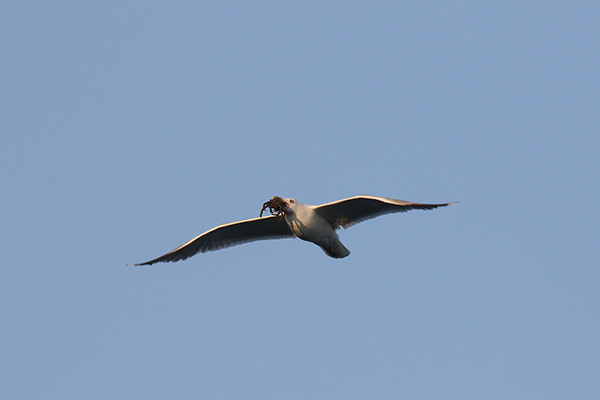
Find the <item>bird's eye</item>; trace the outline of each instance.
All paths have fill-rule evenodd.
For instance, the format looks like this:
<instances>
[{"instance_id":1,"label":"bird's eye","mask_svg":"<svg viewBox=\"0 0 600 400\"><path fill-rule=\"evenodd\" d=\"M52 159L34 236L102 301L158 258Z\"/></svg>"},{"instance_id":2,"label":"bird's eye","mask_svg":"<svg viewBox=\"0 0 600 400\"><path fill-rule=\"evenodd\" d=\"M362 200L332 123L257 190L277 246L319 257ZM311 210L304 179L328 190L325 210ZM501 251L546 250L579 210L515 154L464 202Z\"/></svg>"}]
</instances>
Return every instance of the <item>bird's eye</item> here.
<instances>
[{"instance_id":1,"label":"bird's eye","mask_svg":"<svg viewBox=\"0 0 600 400\"><path fill-rule=\"evenodd\" d=\"M289 200L291 204L292 202L292 204L295 203L295 200L291 199Z\"/></svg>"}]
</instances>

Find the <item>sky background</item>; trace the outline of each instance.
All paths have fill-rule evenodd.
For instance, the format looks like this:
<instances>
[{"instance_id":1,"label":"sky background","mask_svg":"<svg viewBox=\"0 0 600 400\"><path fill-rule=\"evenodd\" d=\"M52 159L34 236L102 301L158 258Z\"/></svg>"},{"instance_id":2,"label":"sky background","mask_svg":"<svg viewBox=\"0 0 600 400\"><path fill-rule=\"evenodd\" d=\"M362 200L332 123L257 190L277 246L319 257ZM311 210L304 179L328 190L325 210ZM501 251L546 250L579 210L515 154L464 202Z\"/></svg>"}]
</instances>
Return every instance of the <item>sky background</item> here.
<instances>
[{"instance_id":1,"label":"sky background","mask_svg":"<svg viewBox=\"0 0 600 400\"><path fill-rule=\"evenodd\" d=\"M600 214L595 203L600 197L600 4L592 1L389 2L321 1L299 2L14 1L1 5L1 184L0 397L6 399L547 399L600 399ZM216 225L258 216L262 203L276 195L318 205L360 193L420 202L461 202L440 210L383 216L339 233L352 255L339 261L328 257L316 246L299 240L263 241L196 256L184 262L134 268L124 265L156 258Z\"/></svg>"}]
</instances>

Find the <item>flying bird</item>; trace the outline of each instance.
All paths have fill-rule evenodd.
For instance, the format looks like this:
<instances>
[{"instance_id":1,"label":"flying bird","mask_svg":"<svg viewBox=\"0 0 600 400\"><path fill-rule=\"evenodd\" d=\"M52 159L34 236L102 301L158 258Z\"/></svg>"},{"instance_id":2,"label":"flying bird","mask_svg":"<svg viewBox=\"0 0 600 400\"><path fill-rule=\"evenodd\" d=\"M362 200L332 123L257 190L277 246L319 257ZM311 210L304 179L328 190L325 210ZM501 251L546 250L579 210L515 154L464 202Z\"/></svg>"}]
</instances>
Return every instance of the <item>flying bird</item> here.
<instances>
[{"instance_id":1,"label":"flying bird","mask_svg":"<svg viewBox=\"0 0 600 400\"><path fill-rule=\"evenodd\" d=\"M450 205L455 203L429 204L416 203L382 197L361 195L317 206L303 204L292 198L283 198L276 196L264 203L259 217L221 225L205 232L170 252L147 262L128 265L132 266L149 265L160 262L172 262L184 260L197 254L220 249L252 241L271 239L291 238L295 237L318 245L329 256L335 258L345 258L351 253L341 242L336 232L340 227L348 228L358 223L384 214L409 211L415 209L427 210ZM263 217L263 212L268 209L271 215Z\"/></svg>"}]
</instances>

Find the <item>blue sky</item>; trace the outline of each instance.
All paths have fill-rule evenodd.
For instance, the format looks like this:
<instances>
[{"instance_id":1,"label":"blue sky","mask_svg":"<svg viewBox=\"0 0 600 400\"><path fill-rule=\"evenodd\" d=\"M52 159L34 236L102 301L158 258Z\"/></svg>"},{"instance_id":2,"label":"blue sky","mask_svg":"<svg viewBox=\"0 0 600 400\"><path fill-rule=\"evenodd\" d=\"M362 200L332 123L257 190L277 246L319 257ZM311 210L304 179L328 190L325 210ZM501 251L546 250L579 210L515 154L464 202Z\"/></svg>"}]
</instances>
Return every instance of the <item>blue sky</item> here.
<instances>
[{"instance_id":1,"label":"blue sky","mask_svg":"<svg viewBox=\"0 0 600 400\"><path fill-rule=\"evenodd\" d=\"M1 161L2 239L0 398L122 399L219 398L469 399L600 398L600 280L599 263L600 213L594 203L599 197L600 100L599 5L593 2L304 2L295 5L278 2L20 2L3 5L1 47L3 144ZM297 240L265 241L200 255L183 262L136 269L124 265L157 257L216 225L257 216L262 203L276 194L317 205L357 194L372 194L420 202L461 201L450 208L380 217L339 233L351 256L341 260L330 259L316 246Z\"/></svg>"}]
</instances>

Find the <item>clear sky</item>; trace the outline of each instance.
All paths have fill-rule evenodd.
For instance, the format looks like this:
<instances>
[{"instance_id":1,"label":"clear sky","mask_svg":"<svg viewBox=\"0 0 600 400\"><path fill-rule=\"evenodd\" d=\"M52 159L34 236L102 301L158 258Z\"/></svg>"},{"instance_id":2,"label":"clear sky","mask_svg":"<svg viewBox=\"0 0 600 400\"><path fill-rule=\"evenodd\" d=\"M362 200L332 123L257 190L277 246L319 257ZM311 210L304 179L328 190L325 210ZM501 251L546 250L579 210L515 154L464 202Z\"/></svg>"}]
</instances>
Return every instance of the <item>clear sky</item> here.
<instances>
[{"instance_id":1,"label":"clear sky","mask_svg":"<svg viewBox=\"0 0 600 400\"><path fill-rule=\"evenodd\" d=\"M307 2L11 1L1 7L1 194L0 395L2 399L600 399L600 214L596 203L600 198L600 4L589 1L394 2L308 1ZM380 217L339 233L352 255L342 260L329 259L317 246L298 240L264 241L196 256L184 262L136 268L124 266L159 256L216 225L258 216L262 203L276 194L317 205L358 194L372 194L419 202L461 201L449 208Z\"/></svg>"}]
</instances>

